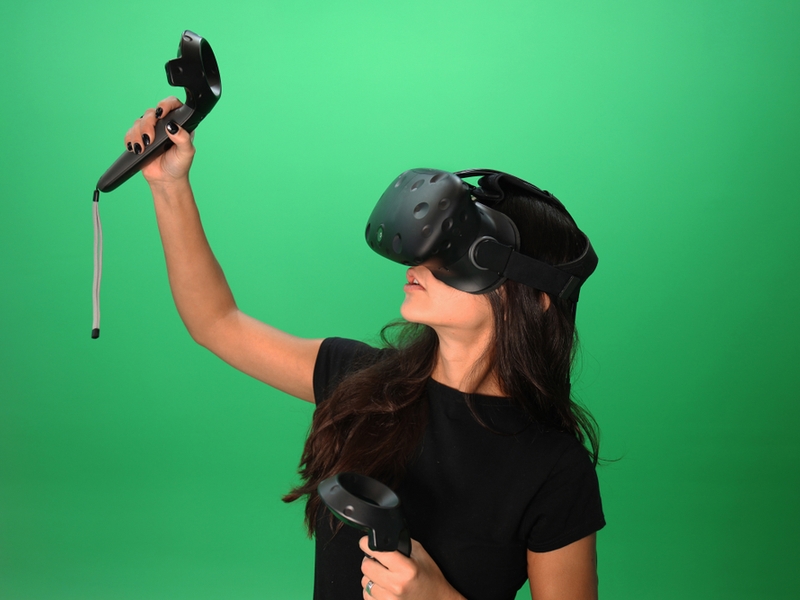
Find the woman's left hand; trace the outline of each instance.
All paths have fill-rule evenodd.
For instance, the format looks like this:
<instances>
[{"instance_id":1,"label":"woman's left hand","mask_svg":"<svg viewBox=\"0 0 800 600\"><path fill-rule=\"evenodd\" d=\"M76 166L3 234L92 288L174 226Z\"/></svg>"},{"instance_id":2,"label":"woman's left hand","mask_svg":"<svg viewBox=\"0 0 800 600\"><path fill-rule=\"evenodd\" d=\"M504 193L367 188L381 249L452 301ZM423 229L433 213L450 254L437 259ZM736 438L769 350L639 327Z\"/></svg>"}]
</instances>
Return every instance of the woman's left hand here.
<instances>
[{"instance_id":1,"label":"woman's left hand","mask_svg":"<svg viewBox=\"0 0 800 600\"><path fill-rule=\"evenodd\" d=\"M447 581L439 568L430 556L416 540L411 539L411 556L407 557L399 552L380 552L369 549L367 537L362 537L359 544L366 555L362 563L362 584L364 600L425 600L433 598L440 600L465 600Z\"/></svg>"}]
</instances>

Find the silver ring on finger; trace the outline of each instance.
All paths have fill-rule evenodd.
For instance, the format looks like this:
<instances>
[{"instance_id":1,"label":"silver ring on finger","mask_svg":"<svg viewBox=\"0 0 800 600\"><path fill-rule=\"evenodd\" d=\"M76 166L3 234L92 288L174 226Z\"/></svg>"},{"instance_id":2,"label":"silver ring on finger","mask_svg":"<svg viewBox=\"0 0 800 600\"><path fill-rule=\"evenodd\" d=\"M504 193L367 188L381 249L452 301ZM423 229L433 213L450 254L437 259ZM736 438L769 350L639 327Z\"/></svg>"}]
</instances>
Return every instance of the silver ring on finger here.
<instances>
[{"instance_id":1,"label":"silver ring on finger","mask_svg":"<svg viewBox=\"0 0 800 600\"><path fill-rule=\"evenodd\" d=\"M372 596L372 589L375 583L371 580L369 580L365 588L366 593L370 596Z\"/></svg>"}]
</instances>

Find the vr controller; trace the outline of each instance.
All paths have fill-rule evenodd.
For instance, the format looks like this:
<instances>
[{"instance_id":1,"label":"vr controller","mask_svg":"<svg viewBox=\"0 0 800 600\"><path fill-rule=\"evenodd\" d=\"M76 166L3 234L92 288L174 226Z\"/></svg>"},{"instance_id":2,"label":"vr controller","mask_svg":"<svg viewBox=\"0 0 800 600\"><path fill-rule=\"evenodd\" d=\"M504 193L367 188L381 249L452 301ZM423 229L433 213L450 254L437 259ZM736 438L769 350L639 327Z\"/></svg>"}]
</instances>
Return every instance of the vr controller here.
<instances>
[{"instance_id":1,"label":"vr controller","mask_svg":"<svg viewBox=\"0 0 800 600\"><path fill-rule=\"evenodd\" d=\"M410 537L400 507L399 498L390 488L372 478L352 473L341 473L322 481L318 486L318 492L325 505L337 518L346 524L367 533L369 548L376 551L398 551L409 557L411 550Z\"/></svg>"},{"instance_id":2,"label":"vr controller","mask_svg":"<svg viewBox=\"0 0 800 600\"><path fill-rule=\"evenodd\" d=\"M194 32L186 30L181 37L177 58L167 62L165 66L168 81L170 85L185 88L186 98L184 105L169 114L169 120L173 121L189 132L193 131L197 126L213 108L221 97L221 82L218 66L213 52L208 42ZM166 151L172 145L165 131L166 120L159 120L156 125L155 138L140 154L125 151L103 175L98 182L97 189L102 192L110 192L133 176L145 163Z\"/></svg>"},{"instance_id":3,"label":"vr controller","mask_svg":"<svg viewBox=\"0 0 800 600\"><path fill-rule=\"evenodd\" d=\"M189 132L193 131L217 103L221 95L221 82L218 66L213 52L208 42L194 32L186 30L181 37L177 58L169 61L165 65L168 82L173 86L184 86L187 97L183 106L169 114L169 119L157 120L154 139L141 153L125 152L108 169L99 180L93 195L94 242L93 320L92 339L98 338L100 331L100 289L102 270L102 230L99 211L99 192L110 192L129 179L149 161L166 151L172 144L166 133L166 121L173 121Z\"/></svg>"}]
</instances>

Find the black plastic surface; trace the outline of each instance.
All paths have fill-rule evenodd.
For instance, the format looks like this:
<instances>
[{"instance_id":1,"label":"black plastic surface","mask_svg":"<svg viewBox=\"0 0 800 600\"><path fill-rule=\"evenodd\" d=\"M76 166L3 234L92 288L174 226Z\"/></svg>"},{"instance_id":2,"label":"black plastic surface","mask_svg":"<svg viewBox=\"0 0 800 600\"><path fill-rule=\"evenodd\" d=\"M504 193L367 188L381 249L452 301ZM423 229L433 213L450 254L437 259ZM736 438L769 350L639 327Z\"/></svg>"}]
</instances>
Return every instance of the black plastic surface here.
<instances>
[{"instance_id":1,"label":"black plastic surface","mask_svg":"<svg viewBox=\"0 0 800 600\"><path fill-rule=\"evenodd\" d=\"M184 105L157 122L154 140L138 155L132 152L124 152L103 175L98 182L97 189L103 192L110 192L132 177L146 163L167 150L171 144L165 130L166 122L173 121L191 133L213 108L221 97L221 81L217 62L209 43L194 32L186 30L182 35L177 58L167 62L165 66L168 81L171 85L185 88L186 98Z\"/></svg>"},{"instance_id":2,"label":"black plastic surface","mask_svg":"<svg viewBox=\"0 0 800 600\"><path fill-rule=\"evenodd\" d=\"M435 277L454 288L470 293L481 294L492 291L510 279L546 292L552 296L577 301L580 286L596 268L597 258L586 236L584 252L578 259L562 265L550 265L519 253L519 231L511 219L491 206L502 200L507 188L516 188L526 194L536 196L571 218L561 203L551 194L513 176L493 170L475 170L452 173L431 169L412 169L400 175L382 195L369 218L365 233L366 241L374 251L391 260L409 266L422 265L430 269ZM482 177L477 187L462 180L470 177Z\"/></svg>"},{"instance_id":3,"label":"black plastic surface","mask_svg":"<svg viewBox=\"0 0 800 600\"><path fill-rule=\"evenodd\" d=\"M325 505L342 522L367 533L370 549L377 551L398 551L409 557L411 552L410 538L403 518L399 499L391 489L370 477L352 473L341 473L322 481L318 486L318 492Z\"/></svg>"}]
</instances>

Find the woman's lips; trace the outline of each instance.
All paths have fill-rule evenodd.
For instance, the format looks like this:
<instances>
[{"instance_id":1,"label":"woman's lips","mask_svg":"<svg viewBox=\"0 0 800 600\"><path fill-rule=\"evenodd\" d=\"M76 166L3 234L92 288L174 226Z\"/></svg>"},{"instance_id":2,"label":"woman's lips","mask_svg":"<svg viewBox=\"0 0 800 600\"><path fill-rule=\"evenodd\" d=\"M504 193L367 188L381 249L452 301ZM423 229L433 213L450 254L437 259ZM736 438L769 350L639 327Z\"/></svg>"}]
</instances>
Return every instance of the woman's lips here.
<instances>
[{"instance_id":1,"label":"woman's lips","mask_svg":"<svg viewBox=\"0 0 800 600\"><path fill-rule=\"evenodd\" d=\"M404 287L404 291L409 292L409 291L424 290L425 288L421 285L419 281L410 268L407 274L407 283Z\"/></svg>"}]
</instances>

